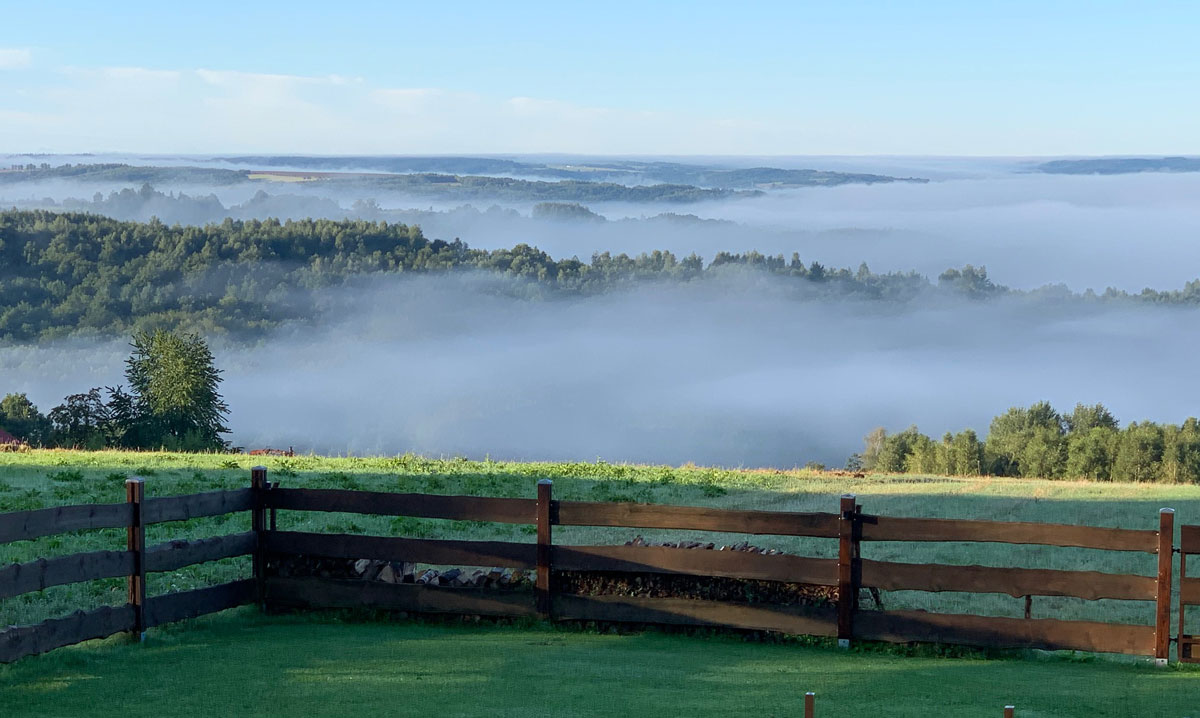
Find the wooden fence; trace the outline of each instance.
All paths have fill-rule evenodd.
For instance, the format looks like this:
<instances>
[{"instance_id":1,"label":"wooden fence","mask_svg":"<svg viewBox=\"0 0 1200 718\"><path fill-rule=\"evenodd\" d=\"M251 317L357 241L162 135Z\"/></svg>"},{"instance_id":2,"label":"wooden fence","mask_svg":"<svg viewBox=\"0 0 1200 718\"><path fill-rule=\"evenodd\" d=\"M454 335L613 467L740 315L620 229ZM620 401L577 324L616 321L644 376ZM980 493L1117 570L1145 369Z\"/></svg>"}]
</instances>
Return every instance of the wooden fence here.
<instances>
[{"instance_id":1,"label":"wooden fence","mask_svg":"<svg viewBox=\"0 0 1200 718\"><path fill-rule=\"evenodd\" d=\"M150 627L243 604L323 608L361 607L419 612L720 627L835 637L845 646L852 640L947 643L997 647L1062 649L1146 655L1164 664L1169 656L1174 512L1163 508L1156 529L1122 529L1056 524L892 517L865 513L852 495L843 497L837 513L794 513L626 503L554 501L551 481L538 482L536 499L500 498L271 487L261 466L252 471L251 488L144 500L141 480L130 480L125 504L62 507L0 515L0 543L83 529L127 527L126 551L100 551L0 568L0 599L56 585L116 576L128 576L128 604L0 631L0 662L93 638ZM1085 571L889 562L861 558L861 544L868 542L991 542L1071 547L1152 554L1155 575L1122 575ZM1154 625L1000 617L904 610L865 610L857 604L861 589L998 593L1022 597L1047 596L1145 601L1155 604ZM738 579L814 585L837 589L835 605L788 605L711 600L574 594L557 589L559 572L612 572ZM268 574L267 562L293 556L536 570L534 591L527 591ZM276 530L276 511L324 511L535 525L535 543L350 535ZM809 537L837 542L837 558L624 545L564 545L553 543L554 526L591 526ZM253 555L253 577L210 588L145 598L145 573L246 554ZM196 541L176 541L145 548L145 525L252 510L251 532ZM1200 580L1181 573L1179 634L1183 634L1185 605L1200 604ZM1200 554L1200 526L1183 527L1183 551ZM1180 635L1178 659L1195 661L1191 648L1200 638Z\"/></svg>"},{"instance_id":2,"label":"wooden fence","mask_svg":"<svg viewBox=\"0 0 1200 718\"><path fill-rule=\"evenodd\" d=\"M127 577L128 603L118 607L103 607L26 626L16 626L0 631L0 662L8 662L68 645L127 631L139 637L149 628L245 604L253 601L255 580L245 579L206 588L146 597L146 573L174 570L193 564L254 553L259 545L254 531L194 541L171 541L151 546L145 545L145 527L149 525L251 510L260 493L253 488L146 499L142 479L126 480L126 503L67 506L0 514L0 544L87 529L126 528L126 550L102 550L0 567L0 600L50 587L107 578Z\"/></svg>"},{"instance_id":3,"label":"wooden fence","mask_svg":"<svg viewBox=\"0 0 1200 718\"><path fill-rule=\"evenodd\" d=\"M1181 527L1180 554L1180 601L1179 612L1178 659L1182 662L1200 663L1200 635L1186 635L1187 606L1200 606L1200 577L1187 577L1187 556L1192 555L1200 555L1200 525Z\"/></svg>"}]
</instances>

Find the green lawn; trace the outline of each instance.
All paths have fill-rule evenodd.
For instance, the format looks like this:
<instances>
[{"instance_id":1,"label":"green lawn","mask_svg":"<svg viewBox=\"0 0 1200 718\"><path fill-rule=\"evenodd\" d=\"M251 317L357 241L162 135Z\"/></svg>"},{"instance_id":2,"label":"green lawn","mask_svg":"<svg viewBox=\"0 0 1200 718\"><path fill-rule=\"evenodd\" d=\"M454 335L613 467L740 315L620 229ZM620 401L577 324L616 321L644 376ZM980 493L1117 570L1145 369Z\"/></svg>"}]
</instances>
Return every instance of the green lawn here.
<instances>
[{"instance_id":1,"label":"green lawn","mask_svg":"<svg viewBox=\"0 0 1200 718\"><path fill-rule=\"evenodd\" d=\"M1078 661L1026 651L1006 660L986 660L969 651L952 651L956 658L932 658L933 651L870 647L844 654L819 642L768 644L660 634L600 635L560 627L343 622L331 617L264 617L244 609L153 631L145 646L128 645L120 638L57 651L0 668L0 716L121 715L613 715L797 715L804 690L818 691L821 716L996 716L1007 701L1019 705L1018 716L1200 716L1200 671L1189 668L1150 669L1144 659ZM630 466L601 463L512 463L401 457L265 459L272 478L292 486L533 497L537 479L552 478L556 498L598 501L641 501L769 510L835 511L840 493L855 492L867 511L901 515L1060 522L1156 529L1158 508L1175 507L1179 523L1200 523L1200 486L901 476L849 477L803 471L734 471L695 467ZM0 512L72 503L123 501L125 476L143 475L150 497L247 486L253 457L155 453L41 451L0 455ZM865 544L867 558L1083 569L1153 575L1154 556L999 544ZM368 534L534 541L533 527L398 517L280 512L280 528ZM0 602L0 625L23 623L126 600L123 579L62 586ZM835 556L836 544L830 540L564 527L555 531L556 543L620 543L639 533L651 538L742 541L808 555ZM1024 601L1006 595L884 593L886 607L1020 616ZM0 563L124 546L124 530L81 532L0 546ZM1151 623L1150 603L1037 598L1034 616ZM248 576L248 560L242 557L150 576L151 595ZM248 530L248 517L242 514L149 527L149 542Z\"/></svg>"},{"instance_id":2,"label":"green lawn","mask_svg":"<svg viewBox=\"0 0 1200 718\"><path fill-rule=\"evenodd\" d=\"M1056 659L1001 660L902 656L876 652L847 652L821 645L747 643L732 637L702 638L655 633L608 635L544 627L339 621L331 615L262 617L249 608L240 610L151 632L144 646L120 638L67 649L0 668L0 713L7 718L22 716L360 716L799 716L805 690L818 693L818 716L999 717L1006 702L1016 704L1018 717L1176 717L1200 715L1200 672Z\"/></svg>"},{"instance_id":3,"label":"green lawn","mask_svg":"<svg viewBox=\"0 0 1200 718\"><path fill-rule=\"evenodd\" d=\"M514 463L416 457L336 458L305 456L286 459L214 454L37 451L0 454L0 512L71 503L124 501L124 477L135 474L145 477L147 495L159 496L249 485L249 468L261 461L269 467L271 478L291 487L321 487L496 496L534 497L538 478L552 478L556 498L598 501L634 501L791 511L836 511L839 494L857 493L866 511L899 515L1058 522L1156 529L1158 508L1175 507L1178 523L1200 523L1200 486L989 478L870 476L860 479L808 471L726 470L698 467L634 466L601 463ZM1074 569L1155 575L1155 559L1151 555L1030 546L957 543L865 543L864 556L874 559ZM280 528L415 537L468 538L533 542L533 526L344 514L280 512ZM124 602L124 584L120 579L52 588L40 593L0 602L0 625L33 622L81 608ZM564 527L555 530L556 543L621 543L640 533L648 538L701 540L733 543L740 540L801 554L836 557L836 542L830 540L670 531ZM1023 599L1000 595L884 593L885 606L1008 616L1023 616ZM1034 598L1034 616L1151 624L1154 607L1149 602L1087 601L1065 598ZM124 546L124 530L84 532L0 546L0 563ZM197 587L248 575L248 560L243 557L150 576L150 594ZM249 530L249 518L244 514L149 527L148 541L209 536ZM1197 623L1189 630L1200 633L1200 611L1192 611Z\"/></svg>"}]
</instances>

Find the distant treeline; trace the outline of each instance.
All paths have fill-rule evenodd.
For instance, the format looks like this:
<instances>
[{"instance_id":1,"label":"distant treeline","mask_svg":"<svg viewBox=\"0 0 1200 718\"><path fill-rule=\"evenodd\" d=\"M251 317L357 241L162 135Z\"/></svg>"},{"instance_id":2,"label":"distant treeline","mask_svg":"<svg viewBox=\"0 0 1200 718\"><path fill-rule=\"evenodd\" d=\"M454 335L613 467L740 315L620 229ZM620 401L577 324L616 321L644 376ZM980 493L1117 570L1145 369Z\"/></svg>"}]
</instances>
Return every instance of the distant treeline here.
<instances>
[{"instance_id":1,"label":"distant treeline","mask_svg":"<svg viewBox=\"0 0 1200 718\"><path fill-rule=\"evenodd\" d=\"M1150 172L1200 172L1200 157L1176 157L1153 158L1098 158L1071 160L1054 160L1037 165L1036 169L1042 172L1056 174L1120 174Z\"/></svg>"},{"instance_id":2,"label":"distant treeline","mask_svg":"<svg viewBox=\"0 0 1200 718\"><path fill-rule=\"evenodd\" d=\"M509 192L558 193L554 199L583 199L581 184L593 185L612 199L651 199L671 185L698 191L696 199L715 196L705 190L748 190L758 188L830 186L854 183L928 182L920 178L900 178L876 174L768 167L734 168L727 166L632 160L590 161L585 165L536 163L494 158L354 156L336 157L272 156L243 156L216 159L253 167L280 167L316 173L342 173L342 176L320 177L314 181L329 183L352 181L383 187L401 187L412 193L479 190ZM16 172L0 178L0 182L33 179L68 178L85 181L180 182L185 183L230 184L248 181L251 171L206 167L157 167L107 163L52 166L46 163L14 165ZM616 197L622 185L634 191ZM364 172L378 173L363 177Z\"/></svg>"},{"instance_id":3,"label":"distant treeline","mask_svg":"<svg viewBox=\"0 0 1200 718\"><path fill-rule=\"evenodd\" d=\"M1107 301L1200 304L1200 280L1191 282L1182 290L1131 295L1111 289L1103 294L1073 294L1061 286L1021 293L993 283L983 268L947 269L935 283L916 273L873 273L864 263L857 270L831 268L793 256L719 252L709 264L694 254L681 258L663 250L631 256L598 252L588 262L576 258L556 259L528 244L490 251L471 248L461 241L429 240L416 226L357 220L233 221L197 226L123 222L94 215L40 211L0 211L0 338L19 342L82 333L113 335L158 329L193 331L202 334L256 334L291 319L311 319L317 310L315 289L340 285L364 275L478 271L524 280L513 286L527 297L592 294L649 283L693 282L724 276L730 271L755 272L791 280L796 299L837 297L901 303L932 294L956 301L1008 296L1040 297L1055 301Z\"/></svg>"},{"instance_id":4,"label":"distant treeline","mask_svg":"<svg viewBox=\"0 0 1200 718\"><path fill-rule=\"evenodd\" d=\"M758 190L705 187L676 183L665 183L630 185L581 179L565 179L549 181L508 177L462 175L425 172L406 174L350 174L315 175L303 181L306 186L332 191L351 192L363 196L384 192L447 200L567 201L647 203L652 202L683 203L761 194ZM279 173L197 167L162 167L115 164L79 164L54 167L32 165L0 172L0 186L64 179L80 182L165 185L176 184L227 186L242 184L272 185L271 176L289 176ZM263 175L254 180L250 175Z\"/></svg>"},{"instance_id":5,"label":"distant treeline","mask_svg":"<svg viewBox=\"0 0 1200 718\"><path fill-rule=\"evenodd\" d=\"M447 210L385 209L374 199L357 199L347 208L332 198L290 193L271 194L259 189L249 200L227 206L214 194L189 194L182 192L161 192L148 183L137 189L129 187L106 194L95 192L90 200L70 197L58 201L51 198L14 200L13 207L22 209L96 213L119 220L145 222L156 218L168 224L192 224L221 223L224 219L245 220L269 217L319 219L360 219L393 223L420 224L453 217L468 220L486 217L490 220L522 221L530 219L516 210L493 204L482 211L467 203ZM534 205L531 214L533 221L569 221L586 220L599 224L612 221L577 202L544 201ZM678 223L717 225L734 223L727 220L703 219L691 214L661 213L652 217L620 219L613 223L629 223L667 221Z\"/></svg>"},{"instance_id":6,"label":"distant treeline","mask_svg":"<svg viewBox=\"0 0 1200 718\"><path fill-rule=\"evenodd\" d=\"M1060 414L1046 401L1027 408L1014 407L993 419L986 437L981 441L973 430L945 434L940 441L920 433L915 426L893 435L879 427L866 436L864 453L850 457L849 468L880 472L968 476L986 475L1023 477L1200 483L1200 421L1190 417L1181 425L1134 422L1123 428L1104 405L1078 405L1069 414Z\"/></svg>"}]
</instances>

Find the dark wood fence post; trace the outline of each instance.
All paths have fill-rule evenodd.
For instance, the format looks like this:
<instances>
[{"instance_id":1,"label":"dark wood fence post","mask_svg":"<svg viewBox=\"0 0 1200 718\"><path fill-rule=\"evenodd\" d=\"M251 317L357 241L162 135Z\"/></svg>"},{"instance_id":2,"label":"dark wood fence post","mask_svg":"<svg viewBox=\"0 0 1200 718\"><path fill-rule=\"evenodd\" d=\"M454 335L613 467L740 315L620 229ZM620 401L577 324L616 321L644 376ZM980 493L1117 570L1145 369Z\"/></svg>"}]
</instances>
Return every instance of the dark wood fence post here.
<instances>
[{"instance_id":1,"label":"dark wood fence post","mask_svg":"<svg viewBox=\"0 0 1200 718\"><path fill-rule=\"evenodd\" d=\"M1004 707L1004 718L1014 718L1015 712L1015 706L1009 705Z\"/></svg>"},{"instance_id":2,"label":"dark wood fence post","mask_svg":"<svg viewBox=\"0 0 1200 718\"><path fill-rule=\"evenodd\" d=\"M551 582L552 520L552 481L548 479L538 481L537 490L537 542L536 611L542 619L551 618L552 605Z\"/></svg>"},{"instance_id":3,"label":"dark wood fence post","mask_svg":"<svg viewBox=\"0 0 1200 718\"><path fill-rule=\"evenodd\" d=\"M256 602L262 611L266 611L265 590L265 556L262 548L265 529L265 493L267 486L267 469L263 466L256 466L251 469L251 486L254 496L252 515L252 530L255 535L255 550L253 556L253 573L256 591Z\"/></svg>"},{"instance_id":4,"label":"dark wood fence post","mask_svg":"<svg viewBox=\"0 0 1200 718\"><path fill-rule=\"evenodd\" d=\"M853 633L853 614L856 607L858 590L856 578L855 564L858 556L858 509L855 495L848 494L841 496L840 507L838 571L838 609L837 626L839 647L848 649Z\"/></svg>"},{"instance_id":5,"label":"dark wood fence post","mask_svg":"<svg viewBox=\"0 0 1200 718\"><path fill-rule=\"evenodd\" d=\"M1158 560L1155 631L1155 663L1161 667L1168 664L1171 628L1170 623L1171 609L1174 524L1174 509L1164 508L1159 511L1160 524L1158 535Z\"/></svg>"},{"instance_id":6,"label":"dark wood fence post","mask_svg":"<svg viewBox=\"0 0 1200 718\"><path fill-rule=\"evenodd\" d=\"M135 477L126 480L126 500L132 507L132 518L127 530L127 550L133 554L133 569L127 580L128 594L128 603L133 607L134 623L132 634L139 641L144 640L146 627L145 616L146 582L145 557L146 544L143 517L144 493L144 479Z\"/></svg>"},{"instance_id":7,"label":"dark wood fence post","mask_svg":"<svg viewBox=\"0 0 1200 718\"><path fill-rule=\"evenodd\" d=\"M1185 658L1191 658L1191 647L1185 639L1186 615L1187 604L1181 594L1179 601L1178 635L1176 649L1178 662L1184 662ZM1185 540L1181 538L1180 557L1180 580L1182 593L1184 583L1188 576L1186 564L1188 548L1185 544Z\"/></svg>"},{"instance_id":8,"label":"dark wood fence post","mask_svg":"<svg viewBox=\"0 0 1200 718\"><path fill-rule=\"evenodd\" d=\"M815 692L806 692L804 700L804 718L814 718L815 714Z\"/></svg>"}]
</instances>

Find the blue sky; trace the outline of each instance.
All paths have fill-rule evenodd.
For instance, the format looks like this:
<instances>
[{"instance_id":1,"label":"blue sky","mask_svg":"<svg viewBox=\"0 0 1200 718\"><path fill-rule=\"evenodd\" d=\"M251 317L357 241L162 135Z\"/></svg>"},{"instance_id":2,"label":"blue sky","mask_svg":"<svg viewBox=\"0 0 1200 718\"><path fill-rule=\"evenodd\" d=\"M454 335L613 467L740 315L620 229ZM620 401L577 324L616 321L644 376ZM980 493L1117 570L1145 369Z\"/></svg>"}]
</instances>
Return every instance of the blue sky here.
<instances>
[{"instance_id":1,"label":"blue sky","mask_svg":"<svg viewBox=\"0 0 1200 718\"><path fill-rule=\"evenodd\" d=\"M563 3L305 3L220 3L3 3L0 36L0 152L53 151L388 153L865 154L1016 155L1200 153L1200 50L1196 49L1200 2L953 2Z\"/></svg>"}]
</instances>

